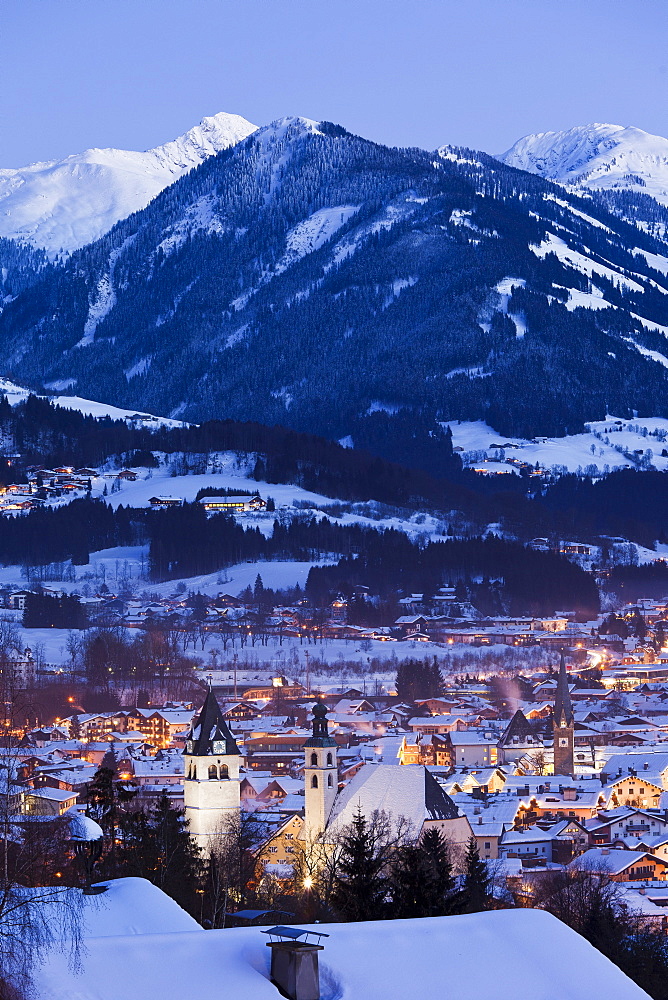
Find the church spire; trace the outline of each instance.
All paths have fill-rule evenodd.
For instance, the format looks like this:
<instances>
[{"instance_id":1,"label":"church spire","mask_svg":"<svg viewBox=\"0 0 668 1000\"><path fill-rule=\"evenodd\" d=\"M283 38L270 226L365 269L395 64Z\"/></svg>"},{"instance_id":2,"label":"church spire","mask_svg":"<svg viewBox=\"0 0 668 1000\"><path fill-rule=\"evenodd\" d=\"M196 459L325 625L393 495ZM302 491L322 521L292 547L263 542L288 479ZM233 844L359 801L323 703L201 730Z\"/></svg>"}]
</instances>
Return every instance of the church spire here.
<instances>
[{"instance_id":1,"label":"church spire","mask_svg":"<svg viewBox=\"0 0 668 1000\"><path fill-rule=\"evenodd\" d=\"M240 755L240 752L227 723L223 716L211 685L210 684L205 701L199 713L194 719L186 739L186 752L192 756L227 755Z\"/></svg>"},{"instance_id":2,"label":"church spire","mask_svg":"<svg viewBox=\"0 0 668 1000\"><path fill-rule=\"evenodd\" d=\"M562 648L561 655L559 675L555 698L554 713L554 722L556 726L573 726L573 713L568 684L568 678L566 670L564 653Z\"/></svg>"}]
</instances>

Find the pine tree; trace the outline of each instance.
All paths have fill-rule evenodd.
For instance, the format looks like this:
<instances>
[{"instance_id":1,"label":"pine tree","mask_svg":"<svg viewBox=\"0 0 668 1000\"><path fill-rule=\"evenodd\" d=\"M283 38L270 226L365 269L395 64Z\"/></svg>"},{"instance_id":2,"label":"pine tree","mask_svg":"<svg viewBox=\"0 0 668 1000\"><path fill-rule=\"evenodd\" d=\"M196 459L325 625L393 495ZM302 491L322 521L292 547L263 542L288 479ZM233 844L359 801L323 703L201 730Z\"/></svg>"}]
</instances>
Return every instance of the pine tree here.
<instances>
[{"instance_id":1,"label":"pine tree","mask_svg":"<svg viewBox=\"0 0 668 1000\"><path fill-rule=\"evenodd\" d=\"M454 885L448 843L440 830L433 828L426 831L421 838L420 846L431 866L435 905L434 915L447 914L450 910L450 898Z\"/></svg>"},{"instance_id":2,"label":"pine tree","mask_svg":"<svg viewBox=\"0 0 668 1000\"><path fill-rule=\"evenodd\" d=\"M202 871L199 849L189 834L184 817L184 810L173 807L164 792L154 807L148 813L141 810L122 813L119 817L119 827L122 831L121 844L118 850L115 870L120 874L145 878L159 887L195 916L199 916L199 908L196 895Z\"/></svg>"},{"instance_id":3,"label":"pine tree","mask_svg":"<svg viewBox=\"0 0 668 1000\"><path fill-rule=\"evenodd\" d=\"M464 872L461 887L456 904L456 912L463 913L472 913L484 910L488 907L490 885L491 881L486 864L480 857L476 840L473 836L469 839L464 864Z\"/></svg>"},{"instance_id":4,"label":"pine tree","mask_svg":"<svg viewBox=\"0 0 668 1000\"><path fill-rule=\"evenodd\" d=\"M391 875L393 904L392 915L396 918L422 917L448 914L450 905L449 898L453 888L452 871L446 843L439 829L428 830L418 843L408 843L399 848L396 853Z\"/></svg>"},{"instance_id":5,"label":"pine tree","mask_svg":"<svg viewBox=\"0 0 668 1000\"><path fill-rule=\"evenodd\" d=\"M422 661L411 659L401 662L398 667L396 682L398 695L401 700L412 702L421 699L437 697L442 693L443 678L435 655L432 660L426 659Z\"/></svg>"},{"instance_id":6,"label":"pine tree","mask_svg":"<svg viewBox=\"0 0 668 1000\"><path fill-rule=\"evenodd\" d=\"M359 808L343 834L333 882L331 901L344 921L357 921L379 919L386 915L386 902L389 886L386 871L388 860L387 845L379 834L376 823L369 824Z\"/></svg>"},{"instance_id":7,"label":"pine tree","mask_svg":"<svg viewBox=\"0 0 668 1000\"><path fill-rule=\"evenodd\" d=\"M164 792L149 817L155 851L155 866L154 875L151 880L184 907L192 910L198 879L201 873L200 851L189 833L185 819L185 811L172 806Z\"/></svg>"}]
</instances>

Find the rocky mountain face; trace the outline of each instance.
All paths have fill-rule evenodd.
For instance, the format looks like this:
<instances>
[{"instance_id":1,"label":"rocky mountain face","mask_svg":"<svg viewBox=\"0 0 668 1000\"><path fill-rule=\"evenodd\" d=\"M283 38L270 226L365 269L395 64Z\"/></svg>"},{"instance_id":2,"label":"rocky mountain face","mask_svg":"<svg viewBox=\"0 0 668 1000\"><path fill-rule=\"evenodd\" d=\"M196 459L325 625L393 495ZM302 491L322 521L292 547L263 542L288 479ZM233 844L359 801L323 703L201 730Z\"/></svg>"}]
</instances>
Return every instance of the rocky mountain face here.
<instances>
[{"instance_id":1,"label":"rocky mountain face","mask_svg":"<svg viewBox=\"0 0 668 1000\"><path fill-rule=\"evenodd\" d=\"M446 146L435 152L386 148L330 124L288 117L207 158L94 243L39 272L34 284L7 303L0 317L0 363L8 375L48 385L69 384L80 395L191 420L222 416L286 425L354 443L396 459L437 463L442 424L458 419L485 419L504 435L564 434L606 414L668 413L668 247L657 230L627 220L599 194L580 194L482 153Z\"/></svg>"}]
</instances>

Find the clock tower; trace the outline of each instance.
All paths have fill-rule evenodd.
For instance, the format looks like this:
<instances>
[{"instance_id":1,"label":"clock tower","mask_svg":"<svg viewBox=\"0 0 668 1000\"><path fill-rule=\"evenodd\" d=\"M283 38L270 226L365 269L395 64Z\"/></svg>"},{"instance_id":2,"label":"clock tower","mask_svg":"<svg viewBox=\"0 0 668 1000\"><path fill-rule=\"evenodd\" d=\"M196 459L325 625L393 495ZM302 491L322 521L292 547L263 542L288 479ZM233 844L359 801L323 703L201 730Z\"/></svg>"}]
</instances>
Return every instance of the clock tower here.
<instances>
[{"instance_id":1,"label":"clock tower","mask_svg":"<svg viewBox=\"0 0 668 1000\"><path fill-rule=\"evenodd\" d=\"M226 821L240 813L240 784L239 771L241 756L238 748L213 692L210 686L203 707L195 718L187 735L184 754L184 806L190 834L205 852L209 852L214 844L215 839L224 836Z\"/></svg>"},{"instance_id":2,"label":"clock tower","mask_svg":"<svg viewBox=\"0 0 668 1000\"><path fill-rule=\"evenodd\" d=\"M554 753L554 775L574 776L574 718L568 685L568 677L566 671L564 654L562 649L558 682L556 692L553 719Z\"/></svg>"}]
</instances>

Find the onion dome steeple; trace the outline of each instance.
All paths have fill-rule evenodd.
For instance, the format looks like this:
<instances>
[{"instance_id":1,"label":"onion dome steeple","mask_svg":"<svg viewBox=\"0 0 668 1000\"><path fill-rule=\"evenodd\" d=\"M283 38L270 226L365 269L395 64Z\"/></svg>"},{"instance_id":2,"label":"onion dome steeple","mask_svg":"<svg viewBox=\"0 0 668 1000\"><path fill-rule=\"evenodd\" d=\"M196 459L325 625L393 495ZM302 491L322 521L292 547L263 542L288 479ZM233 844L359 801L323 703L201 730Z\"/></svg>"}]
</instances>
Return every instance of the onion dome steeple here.
<instances>
[{"instance_id":1,"label":"onion dome steeple","mask_svg":"<svg viewBox=\"0 0 668 1000\"><path fill-rule=\"evenodd\" d=\"M336 747L336 741L330 736L328 731L327 708L322 702L316 702L313 708L312 736L303 746L310 747L316 748L323 747Z\"/></svg>"}]
</instances>

